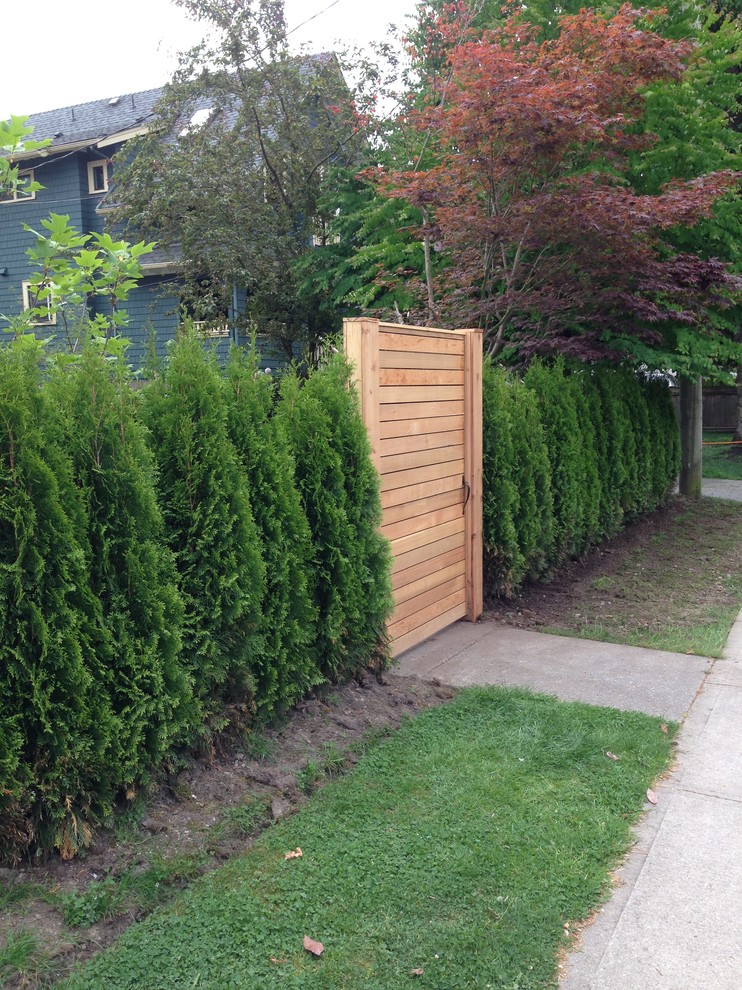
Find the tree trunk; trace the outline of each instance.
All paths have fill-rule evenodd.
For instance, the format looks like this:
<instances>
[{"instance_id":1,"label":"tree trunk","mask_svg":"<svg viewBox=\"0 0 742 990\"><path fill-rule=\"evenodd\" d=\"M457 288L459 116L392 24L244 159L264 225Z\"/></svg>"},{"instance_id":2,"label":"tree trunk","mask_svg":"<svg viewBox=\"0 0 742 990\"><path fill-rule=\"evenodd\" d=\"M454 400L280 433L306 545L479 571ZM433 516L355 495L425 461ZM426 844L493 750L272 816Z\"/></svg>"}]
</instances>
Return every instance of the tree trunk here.
<instances>
[{"instance_id":1,"label":"tree trunk","mask_svg":"<svg viewBox=\"0 0 742 990\"><path fill-rule=\"evenodd\" d=\"M732 439L735 441L742 442L742 364L738 364L737 369L736 404L735 426ZM742 457L742 443L738 446L732 446L728 448L728 454L732 456Z\"/></svg>"},{"instance_id":2,"label":"tree trunk","mask_svg":"<svg viewBox=\"0 0 742 990\"><path fill-rule=\"evenodd\" d=\"M680 494L692 498L698 498L701 494L702 466L702 379L699 375L696 379L681 378L679 383L681 450L681 469L679 487Z\"/></svg>"}]
</instances>

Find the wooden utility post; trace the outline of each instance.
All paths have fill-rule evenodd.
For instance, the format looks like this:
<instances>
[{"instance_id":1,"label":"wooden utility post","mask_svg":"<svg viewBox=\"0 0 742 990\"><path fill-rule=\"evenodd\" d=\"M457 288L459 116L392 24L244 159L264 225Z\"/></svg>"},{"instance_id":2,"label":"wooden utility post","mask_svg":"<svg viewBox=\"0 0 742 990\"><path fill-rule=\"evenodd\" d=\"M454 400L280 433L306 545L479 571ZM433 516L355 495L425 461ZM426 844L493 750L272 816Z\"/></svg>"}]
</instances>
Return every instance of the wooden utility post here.
<instances>
[{"instance_id":1,"label":"wooden utility post","mask_svg":"<svg viewBox=\"0 0 742 990\"><path fill-rule=\"evenodd\" d=\"M702 378L698 376L693 379L680 378L679 387L680 424L681 446L681 469L679 485L680 494L692 498L701 497L702 477L702 441L703 413Z\"/></svg>"}]
</instances>

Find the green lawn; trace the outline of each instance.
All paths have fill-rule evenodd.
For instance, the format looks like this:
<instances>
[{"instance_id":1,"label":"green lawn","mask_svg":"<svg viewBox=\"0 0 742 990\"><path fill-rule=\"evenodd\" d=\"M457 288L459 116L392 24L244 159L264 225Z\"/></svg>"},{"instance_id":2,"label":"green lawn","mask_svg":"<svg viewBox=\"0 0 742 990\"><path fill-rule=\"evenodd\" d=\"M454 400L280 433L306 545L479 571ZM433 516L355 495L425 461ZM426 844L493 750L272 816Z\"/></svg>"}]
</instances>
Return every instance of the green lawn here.
<instances>
[{"instance_id":1,"label":"green lawn","mask_svg":"<svg viewBox=\"0 0 742 990\"><path fill-rule=\"evenodd\" d=\"M169 905L127 931L118 943L61 985L66 990L186 990L191 987L218 990L390 990L415 985L443 990L473 987L523 990L556 986L556 956L566 943L565 923L584 918L608 891L608 872L630 844L630 825L642 806L645 788L667 765L674 726L664 735L657 719L560 701L519 691L492 688L463 691L452 703L426 712L406 723L389 741L373 748L350 775L327 784L298 814L269 828L249 853L192 885ZM313 958L301 947L305 934L325 944L323 957ZM286 861L285 853L299 846L304 856Z\"/></svg>"},{"instance_id":2,"label":"green lawn","mask_svg":"<svg viewBox=\"0 0 742 990\"><path fill-rule=\"evenodd\" d=\"M703 446L703 476L707 478L742 480L742 455L736 456L731 452L735 450L735 447L714 445L716 446ZM704 433L703 437L704 443L718 444L732 439L732 433Z\"/></svg>"}]
</instances>

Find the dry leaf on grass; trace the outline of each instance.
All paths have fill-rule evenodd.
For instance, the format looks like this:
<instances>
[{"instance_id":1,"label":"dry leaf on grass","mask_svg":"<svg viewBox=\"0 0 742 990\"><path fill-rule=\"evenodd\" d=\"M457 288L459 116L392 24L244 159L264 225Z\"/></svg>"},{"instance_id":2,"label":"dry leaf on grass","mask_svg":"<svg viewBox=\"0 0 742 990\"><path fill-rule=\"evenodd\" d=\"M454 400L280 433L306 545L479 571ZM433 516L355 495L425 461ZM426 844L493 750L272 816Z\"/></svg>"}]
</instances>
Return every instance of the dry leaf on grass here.
<instances>
[{"instance_id":1,"label":"dry leaf on grass","mask_svg":"<svg viewBox=\"0 0 742 990\"><path fill-rule=\"evenodd\" d=\"M611 760L616 761L620 760L620 757L610 751L606 751L605 756Z\"/></svg>"},{"instance_id":2,"label":"dry leaf on grass","mask_svg":"<svg viewBox=\"0 0 742 990\"><path fill-rule=\"evenodd\" d=\"M303 941L303 946L306 951L318 957L321 956L324 951L324 945L320 942L315 940L305 935Z\"/></svg>"},{"instance_id":3,"label":"dry leaf on grass","mask_svg":"<svg viewBox=\"0 0 742 990\"><path fill-rule=\"evenodd\" d=\"M662 732L667 735L668 733L668 728L666 724L662 723L660 727Z\"/></svg>"},{"instance_id":4,"label":"dry leaf on grass","mask_svg":"<svg viewBox=\"0 0 742 990\"><path fill-rule=\"evenodd\" d=\"M410 975L413 976L420 976L424 975L424 969L420 968L414 968L410 970Z\"/></svg>"},{"instance_id":5,"label":"dry leaf on grass","mask_svg":"<svg viewBox=\"0 0 742 990\"><path fill-rule=\"evenodd\" d=\"M658 801L658 799L656 794L650 787L646 792L647 799L651 804L656 805Z\"/></svg>"},{"instance_id":6,"label":"dry leaf on grass","mask_svg":"<svg viewBox=\"0 0 742 990\"><path fill-rule=\"evenodd\" d=\"M298 847L294 850L290 851L285 854L285 860L290 860L300 858L302 859L303 853L300 847Z\"/></svg>"}]
</instances>

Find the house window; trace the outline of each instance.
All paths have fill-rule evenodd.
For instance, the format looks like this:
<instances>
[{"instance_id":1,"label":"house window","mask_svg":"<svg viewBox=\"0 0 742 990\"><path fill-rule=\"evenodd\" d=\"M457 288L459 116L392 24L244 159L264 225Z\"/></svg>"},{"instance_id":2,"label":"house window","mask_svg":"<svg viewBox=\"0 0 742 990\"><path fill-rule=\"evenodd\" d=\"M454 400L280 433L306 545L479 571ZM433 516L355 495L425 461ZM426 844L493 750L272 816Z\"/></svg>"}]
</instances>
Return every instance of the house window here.
<instances>
[{"instance_id":1,"label":"house window","mask_svg":"<svg viewBox=\"0 0 742 990\"><path fill-rule=\"evenodd\" d=\"M184 318L189 319L198 332L208 337L229 337L229 310L228 295L224 286L206 277L196 278L190 285L185 286L181 294L181 311Z\"/></svg>"},{"instance_id":2,"label":"house window","mask_svg":"<svg viewBox=\"0 0 742 990\"><path fill-rule=\"evenodd\" d=\"M30 191L26 188L29 184L34 182L34 169L27 169L18 171L18 182L15 189L9 190L0 197L0 203L5 204L35 199L35 191Z\"/></svg>"},{"instance_id":3,"label":"house window","mask_svg":"<svg viewBox=\"0 0 742 990\"><path fill-rule=\"evenodd\" d=\"M88 188L90 194L97 194L107 192L109 188L109 163L105 160L95 160L88 163L87 167L88 177Z\"/></svg>"},{"instance_id":4,"label":"house window","mask_svg":"<svg viewBox=\"0 0 742 990\"><path fill-rule=\"evenodd\" d=\"M36 295L38 292L38 288L34 288L29 281L22 281L23 305L24 311L28 311L32 308L36 310L31 320L31 324L35 326L49 326L56 325L57 320L56 313L52 312L51 299L49 296L44 300L37 300Z\"/></svg>"}]
</instances>

